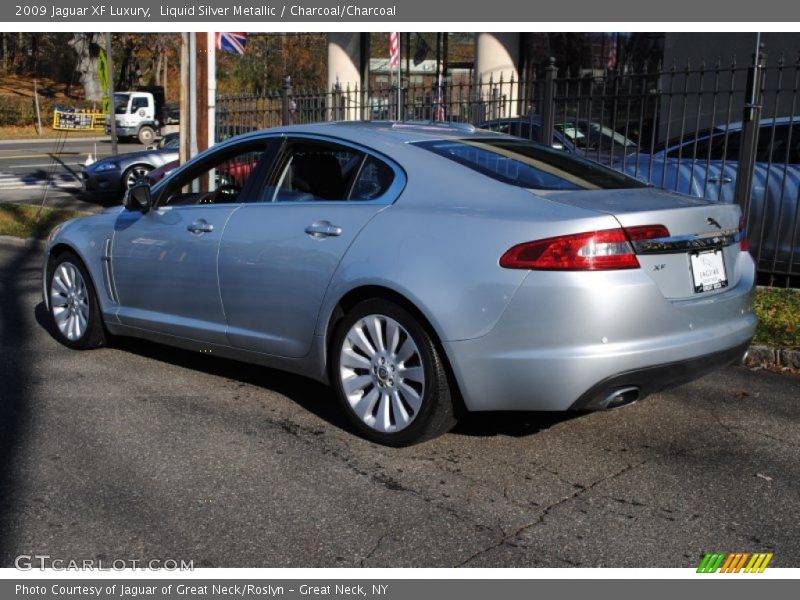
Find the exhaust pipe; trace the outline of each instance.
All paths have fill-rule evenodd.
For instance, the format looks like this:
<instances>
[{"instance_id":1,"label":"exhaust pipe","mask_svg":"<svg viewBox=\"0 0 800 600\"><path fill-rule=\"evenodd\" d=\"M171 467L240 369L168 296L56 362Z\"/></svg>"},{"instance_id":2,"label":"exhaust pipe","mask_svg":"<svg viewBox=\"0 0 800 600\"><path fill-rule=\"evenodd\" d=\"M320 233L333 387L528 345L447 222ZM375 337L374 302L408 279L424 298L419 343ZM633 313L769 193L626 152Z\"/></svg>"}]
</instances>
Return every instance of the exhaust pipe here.
<instances>
[{"instance_id":1,"label":"exhaust pipe","mask_svg":"<svg viewBox=\"0 0 800 600\"><path fill-rule=\"evenodd\" d=\"M609 394L600 402L600 407L608 409L619 408L634 403L639 399L640 391L637 386L629 386L627 387L619 388L613 391Z\"/></svg>"}]
</instances>

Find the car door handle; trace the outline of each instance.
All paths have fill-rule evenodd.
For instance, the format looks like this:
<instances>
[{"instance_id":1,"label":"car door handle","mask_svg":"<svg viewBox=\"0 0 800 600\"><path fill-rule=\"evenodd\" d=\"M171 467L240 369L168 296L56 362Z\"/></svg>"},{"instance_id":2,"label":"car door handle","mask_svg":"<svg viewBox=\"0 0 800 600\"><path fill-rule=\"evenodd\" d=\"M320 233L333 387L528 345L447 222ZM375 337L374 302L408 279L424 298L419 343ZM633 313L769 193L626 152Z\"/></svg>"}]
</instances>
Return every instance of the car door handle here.
<instances>
[{"instance_id":1,"label":"car door handle","mask_svg":"<svg viewBox=\"0 0 800 600\"><path fill-rule=\"evenodd\" d=\"M342 228L332 224L328 221L316 221L305 228L305 233L315 238L340 236L342 233Z\"/></svg>"},{"instance_id":2,"label":"car door handle","mask_svg":"<svg viewBox=\"0 0 800 600\"><path fill-rule=\"evenodd\" d=\"M212 224L209 223L203 219L199 219L191 224L187 226L187 230L195 234L206 233L212 232L214 228Z\"/></svg>"}]
</instances>

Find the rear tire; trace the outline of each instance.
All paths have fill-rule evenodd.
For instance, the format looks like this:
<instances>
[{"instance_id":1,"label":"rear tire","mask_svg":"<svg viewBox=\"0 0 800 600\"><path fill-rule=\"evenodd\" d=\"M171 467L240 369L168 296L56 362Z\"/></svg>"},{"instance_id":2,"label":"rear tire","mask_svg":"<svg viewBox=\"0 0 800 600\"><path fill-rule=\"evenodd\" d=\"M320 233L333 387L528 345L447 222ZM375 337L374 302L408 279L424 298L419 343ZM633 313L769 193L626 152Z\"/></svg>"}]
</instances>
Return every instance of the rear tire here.
<instances>
[{"instance_id":1,"label":"rear tire","mask_svg":"<svg viewBox=\"0 0 800 600\"><path fill-rule=\"evenodd\" d=\"M83 350L100 347L106 345L106 335L93 283L85 267L79 257L72 252L66 251L48 261L47 286L49 297L49 312L55 334L59 341L70 348Z\"/></svg>"},{"instance_id":2,"label":"rear tire","mask_svg":"<svg viewBox=\"0 0 800 600\"><path fill-rule=\"evenodd\" d=\"M344 412L357 431L371 441L390 446L407 446L431 439L449 431L457 423L446 370L433 338L413 315L397 304L381 299L370 299L360 303L347 313L336 326L330 350L330 378Z\"/></svg>"}]
</instances>

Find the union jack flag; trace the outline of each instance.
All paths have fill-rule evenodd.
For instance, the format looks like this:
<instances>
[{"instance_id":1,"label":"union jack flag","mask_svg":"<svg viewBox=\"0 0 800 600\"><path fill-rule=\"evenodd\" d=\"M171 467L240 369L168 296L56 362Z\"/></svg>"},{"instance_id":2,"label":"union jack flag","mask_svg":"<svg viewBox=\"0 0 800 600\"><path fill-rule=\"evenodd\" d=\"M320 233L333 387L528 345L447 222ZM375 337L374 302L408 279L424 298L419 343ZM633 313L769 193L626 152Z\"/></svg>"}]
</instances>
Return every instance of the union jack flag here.
<instances>
[{"instance_id":1,"label":"union jack flag","mask_svg":"<svg viewBox=\"0 0 800 600\"><path fill-rule=\"evenodd\" d=\"M216 48L223 51L239 54L244 54L247 38L247 32L218 32L215 34L216 38Z\"/></svg>"}]
</instances>

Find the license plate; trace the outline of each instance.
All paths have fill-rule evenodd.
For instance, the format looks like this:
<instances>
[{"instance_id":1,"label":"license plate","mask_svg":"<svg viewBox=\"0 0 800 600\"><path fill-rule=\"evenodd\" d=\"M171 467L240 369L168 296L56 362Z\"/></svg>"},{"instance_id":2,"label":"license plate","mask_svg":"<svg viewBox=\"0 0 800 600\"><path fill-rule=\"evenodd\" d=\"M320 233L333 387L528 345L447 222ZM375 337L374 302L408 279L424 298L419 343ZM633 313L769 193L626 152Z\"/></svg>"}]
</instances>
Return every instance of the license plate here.
<instances>
[{"instance_id":1,"label":"license plate","mask_svg":"<svg viewBox=\"0 0 800 600\"><path fill-rule=\"evenodd\" d=\"M691 271L695 293L700 293L722 288L727 287L728 283L723 257L723 252L720 250L695 253L690 254Z\"/></svg>"}]
</instances>

